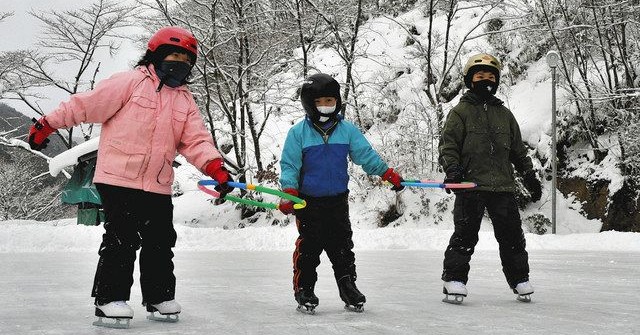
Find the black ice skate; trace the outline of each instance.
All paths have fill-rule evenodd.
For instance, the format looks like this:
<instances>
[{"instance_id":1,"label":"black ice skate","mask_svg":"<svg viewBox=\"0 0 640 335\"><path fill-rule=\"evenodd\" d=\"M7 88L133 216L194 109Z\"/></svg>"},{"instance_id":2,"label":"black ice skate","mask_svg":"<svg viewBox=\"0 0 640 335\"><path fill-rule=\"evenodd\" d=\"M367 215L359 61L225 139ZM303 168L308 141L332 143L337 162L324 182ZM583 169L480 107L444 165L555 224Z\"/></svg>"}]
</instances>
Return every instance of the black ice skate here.
<instances>
[{"instance_id":1,"label":"black ice skate","mask_svg":"<svg viewBox=\"0 0 640 335\"><path fill-rule=\"evenodd\" d=\"M101 305L95 305L95 314L98 318L98 320L93 322L93 325L98 326L112 328L129 328L130 321L133 316L133 309L124 301L116 301Z\"/></svg>"},{"instance_id":2,"label":"black ice skate","mask_svg":"<svg viewBox=\"0 0 640 335\"><path fill-rule=\"evenodd\" d=\"M296 292L295 291L294 297L298 303L297 310L302 313L309 314L315 314L315 309L318 305L319 301L318 297L314 293L313 288L303 288Z\"/></svg>"},{"instance_id":3,"label":"black ice skate","mask_svg":"<svg viewBox=\"0 0 640 335\"><path fill-rule=\"evenodd\" d=\"M456 304L461 304L468 293L465 284L459 281L446 281L443 286L443 292L445 296L442 301L447 303Z\"/></svg>"},{"instance_id":4,"label":"black ice skate","mask_svg":"<svg viewBox=\"0 0 640 335\"><path fill-rule=\"evenodd\" d=\"M518 295L516 299L519 301L526 302L531 302L531 298L530 295L534 293L534 290L532 286L529 281L525 281L518 284L517 284L515 288L513 288L513 292Z\"/></svg>"},{"instance_id":5,"label":"black ice skate","mask_svg":"<svg viewBox=\"0 0 640 335\"><path fill-rule=\"evenodd\" d=\"M155 321L168 322L176 322L180 320L178 315L181 311L181 306L174 300L170 300L155 304L146 303L146 310L151 313L147 317L147 319ZM157 312L160 315L156 315Z\"/></svg>"},{"instance_id":6,"label":"black ice skate","mask_svg":"<svg viewBox=\"0 0 640 335\"><path fill-rule=\"evenodd\" d=\"M341 299L345 302L345 309L351 311L360 313L364 311L364 303L366 302L366 298L358 289L355 284L355 279L348 275L346 275L338 280L338 286Z\"/></svg>"}]
</instances>

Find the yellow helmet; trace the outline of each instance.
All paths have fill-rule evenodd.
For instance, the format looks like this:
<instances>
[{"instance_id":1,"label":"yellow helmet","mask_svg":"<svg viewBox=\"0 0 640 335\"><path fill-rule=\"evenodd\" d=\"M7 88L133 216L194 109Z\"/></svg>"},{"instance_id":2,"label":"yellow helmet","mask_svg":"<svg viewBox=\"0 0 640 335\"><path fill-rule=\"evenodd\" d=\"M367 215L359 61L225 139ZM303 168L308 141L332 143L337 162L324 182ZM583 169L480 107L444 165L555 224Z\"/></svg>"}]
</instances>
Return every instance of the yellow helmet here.
<instances>
[{"instance_id":1,"label":"yellow helmet","mask_svg":"<svg viewBox=\"0 0 640 335\"><path fill-rule=\"evenodd\" d=\"M499 84L500 73L502 69L502 65L500 61L495 57L489 54L482 53L471 56L467 62L463 70L464 81L467 88L471 88L471 83L473 75L476 72L482 70L488 71L494 73L496 77L496 83Z\"/></svg>"}]
</instances>

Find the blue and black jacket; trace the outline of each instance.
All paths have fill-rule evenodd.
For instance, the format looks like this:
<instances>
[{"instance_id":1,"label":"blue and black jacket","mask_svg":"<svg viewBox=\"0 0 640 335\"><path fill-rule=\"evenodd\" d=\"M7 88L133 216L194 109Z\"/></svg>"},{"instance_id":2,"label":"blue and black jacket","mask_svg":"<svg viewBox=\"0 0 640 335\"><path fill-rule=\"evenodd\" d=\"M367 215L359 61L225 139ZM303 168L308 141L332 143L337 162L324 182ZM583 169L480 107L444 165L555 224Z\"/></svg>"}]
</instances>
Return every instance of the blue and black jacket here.
<instances>
[{"instance_id":1,"label":"blue and black jacket","mask_svg":"<svg viewBox=\"0 0 640 335\"><path fill-rule=\"evenodd\" d=\"M307 118L293 126L289 131L286 138L281 159L281 175L280 182L282 189L292 188L297 190L302 194L314 197L334 196L345 193L348 189L348 157L357 165L360 165L368 175L382 175L388 169L387 165L380 157L357 127L353 124L340 118L329 128L325 130L315 125Z\"/></svg>"}]
</instances>

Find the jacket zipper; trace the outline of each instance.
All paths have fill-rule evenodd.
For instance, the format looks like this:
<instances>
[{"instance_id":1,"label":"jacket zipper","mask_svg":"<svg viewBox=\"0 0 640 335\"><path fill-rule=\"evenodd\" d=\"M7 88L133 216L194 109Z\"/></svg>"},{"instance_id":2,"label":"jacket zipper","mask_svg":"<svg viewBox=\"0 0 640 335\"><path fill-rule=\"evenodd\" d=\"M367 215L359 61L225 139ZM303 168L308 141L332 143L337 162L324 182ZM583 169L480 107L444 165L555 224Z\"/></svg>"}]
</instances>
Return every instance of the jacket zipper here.
<instances>
[{"instance_id":1,"label":"jacket zipper","mask_svg":"<svg viewBox=\"0 0 640 335\"><path fill-rule=\"evenodd\" d=\"M312 123L315 129L319 131L320 132L322 137L325 144L328 144L329 132L331 132L331 130L337 126L338 122L335 122L334 124L325 131L320 127L315 124Z\"/></svg>"},{"instance_id":2,"label":"jacket zipper","mask_svg":"<svg viewBox=\"0 0 640 335\"><path fill-rule=\"evenodd\" d=\"M488 112L488 107L486 101L483 105L483 108L485 112L487 128L487 132L490 145L490 155L494 155L495 151L495 149L492 130L490 126L490 124Z\"/></svg>"}]
</instances>

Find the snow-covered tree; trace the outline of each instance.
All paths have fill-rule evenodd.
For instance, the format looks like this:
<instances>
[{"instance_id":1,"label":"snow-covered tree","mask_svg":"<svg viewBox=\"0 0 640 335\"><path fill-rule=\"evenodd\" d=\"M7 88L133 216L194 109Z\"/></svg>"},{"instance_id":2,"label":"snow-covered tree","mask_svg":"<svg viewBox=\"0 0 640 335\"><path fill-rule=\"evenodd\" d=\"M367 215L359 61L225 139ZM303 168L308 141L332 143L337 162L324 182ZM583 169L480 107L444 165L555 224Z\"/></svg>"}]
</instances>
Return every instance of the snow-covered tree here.
<instances>
[{"instance_id":1,"label":"snow-covered tree","mask_svg":"<svg viewBox=\"0 0 640 335\"><path fill-rule=\"evenodd\" d=\"M16 148L0 148L0 180L6 181L0 189L0 220L25 219L45 221L60 217L69 212L70 208L61 204L59 200L60 189L65 179L39 178L38 171L44 170L43 161L34 159L32 155Z\"/></svg>"},{"instance_id":2,"label":"snow-covered tree","mask_svg":"<svg viewBox=\"0 0 640 335\"><path fill-rule=\"evenodd\" d=\"M603 135L615 132L629 122L638 123L637 115L639 106L640 84L637 65L640 61L640 46L636 37L640 32L637 18L640 14L640 6L634 1L615 1L611 0L595 1L590 0L577 2L564 1L558 2L541 1L539 9L550 37L549 45L560 51L561 59L560 69L566 87L573 99L574 108L564 114L564 140L571 144L583 140L590 143L596 164L604 159L611 148L607 141L603 141ZM620 136L621 153L630 153L625 147L634 145L626 140L625 136ZM627 161L630 157L620 157L622 161Z\"/></svg>"},{"instance_id":3,"label":"snow-covered tree","mask_svg":"<svg viewBox=\"0 0 640 335\"><path fill-rule=\"evenodd\" d=\"M291 9L285 1L222 1L190 0L186 1L139 1L141 5L156 12L148 24L150 32L166 24L185 26L194 33L199 42L199 56L191 88L197 97L197 101L219 149L226 154L234 153L226 156L227 165L232 167L239 175L244 176L248 173L255 176L265 169L260 144L260 138L269 118L279 107L274 102L264 100L270 84L269 79L274 70L280 70L281 59L289 57L296 37Z\"/></svg>"},{"instance_id":4,"label":"snow-covered tree","mask_svg":"<svg viewBox=\"0 0 640 335\"><path fill-rule=\"evenodd\" d=\"M11 66L11 71L6 77L1 77L3 98L20 100L28 107L41 116L47 113L39 107L38 101L43 98L40 88L51 87L72 94L92 89L100 64L96 58L96 52L101 49L107 49L112 56L118 49L123 36L117 32L122 28L129 27L133 8L108 0L100 0L76 10L41 12L33 11L29 13L41 22L44 28L35 49L5 53L8 59L1 61L1 65L7 64ZM73 144L73 129L56 132L69 149ZM69 64L75 68L72 73L60 72L60 64ZM83 135L87 140L91 135L92 124L81 128Z\"/></svg>"}]
</instances>

